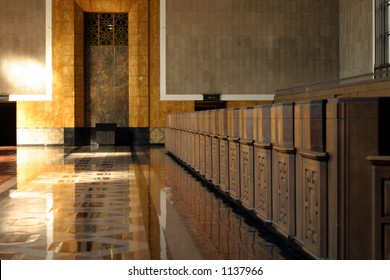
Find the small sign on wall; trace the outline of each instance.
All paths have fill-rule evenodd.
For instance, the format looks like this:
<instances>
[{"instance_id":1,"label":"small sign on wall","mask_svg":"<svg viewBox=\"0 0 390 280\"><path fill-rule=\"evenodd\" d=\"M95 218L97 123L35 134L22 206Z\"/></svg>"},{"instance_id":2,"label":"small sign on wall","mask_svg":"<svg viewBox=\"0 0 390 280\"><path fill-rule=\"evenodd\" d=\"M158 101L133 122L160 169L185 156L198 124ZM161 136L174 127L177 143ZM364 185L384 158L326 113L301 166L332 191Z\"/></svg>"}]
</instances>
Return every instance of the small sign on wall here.
<instances>
[{"instance_id":1,"label":"small sign on wall","mask_svg":"<svg viewBox=\"0 0 390 280\"><path fill-rule=\"evenodd\" d=\"M206 101L219 101L220 99L220 94L203 94L203 100Z\"/></svg>"},{"instance_id":2,"label":"small sign on wall","mask_svg":"<svg viewBox=\"0 0 390 280\"><path fill-rule=\"evenodd\" d=\"M9 101L9 95L0 95L0 101Z\"/></svg>"}]
</instances>

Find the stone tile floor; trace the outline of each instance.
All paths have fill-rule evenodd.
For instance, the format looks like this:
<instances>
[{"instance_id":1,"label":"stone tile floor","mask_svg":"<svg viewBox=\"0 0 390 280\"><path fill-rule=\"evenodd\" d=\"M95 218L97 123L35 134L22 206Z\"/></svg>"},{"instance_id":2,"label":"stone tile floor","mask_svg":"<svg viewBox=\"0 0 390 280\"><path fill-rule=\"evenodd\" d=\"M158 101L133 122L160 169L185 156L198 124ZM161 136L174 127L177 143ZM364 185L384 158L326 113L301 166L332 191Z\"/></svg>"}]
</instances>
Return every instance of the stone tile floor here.
<instances>
[{"instance_id":1,"label":"stone tile floor","mask_svg":"<svg viewBox=\"0 0 390 280\"><path fill-rule=\"evenodd\" d=\"M212 192L165 153L165 149L161 147L124 147L103 146L99 147L0 147L0 260L35 259L75 260L84 259L134 259L138 260L151 259L304 259L308 257L281 239L276 238L260 226L249 222L225 201Z\"/></svg>"}]
</instances>

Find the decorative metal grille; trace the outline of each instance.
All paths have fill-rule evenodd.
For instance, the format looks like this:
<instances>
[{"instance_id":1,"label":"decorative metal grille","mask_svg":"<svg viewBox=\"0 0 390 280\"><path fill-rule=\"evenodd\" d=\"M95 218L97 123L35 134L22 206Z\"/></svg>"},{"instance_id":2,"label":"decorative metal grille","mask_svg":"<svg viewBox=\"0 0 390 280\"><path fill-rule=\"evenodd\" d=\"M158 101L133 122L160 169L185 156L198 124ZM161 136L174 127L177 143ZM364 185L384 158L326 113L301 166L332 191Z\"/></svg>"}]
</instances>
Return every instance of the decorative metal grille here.
<instances>
[{"instance_id":1,"label":"decorative metal grille","mask_svg":"<svg viewBox=\"0 0 390 280\"><path fill-rule=\"evenodd\" d=\"M123 14L95 13L85 13L85 44L89 46L128 46L128 14Z\"/></svg>"},{"instance_id":2,"label":"decorative metal grille","mask_svg":"<svg viewBox=\"0 0 390 280\"><path fill-rule=\"evenodd\" d=\"M384 76L388 76L388 72L390 67L390 0L376 0L376 6L375 19L376 23L375 30L376 35L375 46L375 71L377 76L383 76L380 74L384 74Z\"/></svg>"}]
</instances>

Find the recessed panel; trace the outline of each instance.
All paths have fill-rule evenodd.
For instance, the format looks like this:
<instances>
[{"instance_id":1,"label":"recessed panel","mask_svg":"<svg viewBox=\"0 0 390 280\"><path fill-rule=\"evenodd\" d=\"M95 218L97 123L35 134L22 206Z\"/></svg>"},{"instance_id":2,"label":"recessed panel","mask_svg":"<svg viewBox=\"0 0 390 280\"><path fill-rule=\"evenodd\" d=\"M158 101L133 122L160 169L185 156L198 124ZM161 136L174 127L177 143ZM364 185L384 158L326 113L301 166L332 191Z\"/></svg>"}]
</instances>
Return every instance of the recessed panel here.
<instances>
[{"instance_id":1,"label":"recessed panel","mask_svg":"<svg viewBox=\"0 0 390 280\"><path fill-rule=\"evenodd\" d=\"M9 101L20 100L51 100L51 0L0 0L1 9L0 12L0 94L9 96Z\"/></svg>"}]
</instances>

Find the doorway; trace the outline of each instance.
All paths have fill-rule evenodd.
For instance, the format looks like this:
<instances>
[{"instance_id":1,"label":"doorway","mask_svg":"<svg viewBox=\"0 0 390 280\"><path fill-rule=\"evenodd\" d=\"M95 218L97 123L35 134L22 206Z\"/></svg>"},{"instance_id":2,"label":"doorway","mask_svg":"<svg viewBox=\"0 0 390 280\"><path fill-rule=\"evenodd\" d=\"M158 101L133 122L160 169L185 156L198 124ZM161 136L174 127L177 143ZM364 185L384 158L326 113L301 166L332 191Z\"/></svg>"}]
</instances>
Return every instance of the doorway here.
<instances>
[{"instance_id":1,"label":"doorway","mask_svg":"<svg viewBox=\"0 0 390 280\"><path fill-rule=\"evenodd\" d=\"M5 103L0 102L0 146L16 146L16 110L16 102L3 102Z\"/></svg>"},{"instance_id":2,"label":"doorway","mask_svg":"<svg viewBox=\"0 0 390 280\"><path fill-rule=\"evenodd\" d=\"M128 127L129 119L129 62L128 39L128 14L90 13L84 13L85 25L84 74L85 84L85 98L84 102L85 110L85 126L89 128L91 132L90 144L99 143L97 130L100 125L112 125L119 128ZM113 140L115 143L115 135Z\"/></svg>"}]
</instances>

